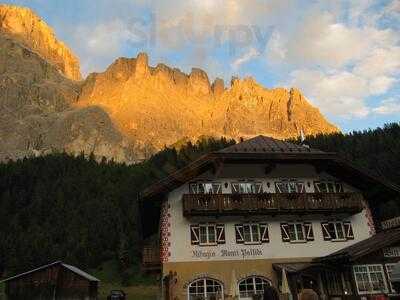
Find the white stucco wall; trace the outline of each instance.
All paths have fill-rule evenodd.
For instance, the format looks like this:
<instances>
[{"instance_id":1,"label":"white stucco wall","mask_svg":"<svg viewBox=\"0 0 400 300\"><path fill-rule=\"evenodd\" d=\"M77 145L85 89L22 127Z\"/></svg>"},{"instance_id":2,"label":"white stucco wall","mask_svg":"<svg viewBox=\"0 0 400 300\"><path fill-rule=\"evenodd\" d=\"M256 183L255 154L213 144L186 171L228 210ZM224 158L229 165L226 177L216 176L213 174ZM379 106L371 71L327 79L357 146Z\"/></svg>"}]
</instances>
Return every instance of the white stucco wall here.
<instances>
[{"instance_id":1,"label":"white stucco wall","mask_svg":"<svg viewBox=\"0 0 400 300\"><path fill-rule=\"evenodd\" d=\"M319 257L326 255L369 237L370 231L365 210L358 214L351 216L307 216L301 217L297 215L289 216L278 216L230 217L207 217L186 219L183 215L182 208L182 195L189 192L188 182L168 194L168 200L170 216L169 221L169 262L205 261L210 260L270 259ZM230 183L226 189L224 183L244 179L256 179L263 182L264 191L275 192L274 181L278 178L298 178L311 183L309 188L306 183L306 192L314 192L313 182L321 176L326 178L329 174L317 174L312 166L297 165L287 166L279 166L265 176L265 165L248 165L236 166L227 166L215 175L208 172L198 178L221 182L223 187L222 193L230 193ZM226 243L218 246L192 246L190 239L190 224L197 224L201 222L211 222L225 225L225 233ZM258 245L252 245L236 244L234 224L245 223L251 221L268 223L270 243ZM308 221L313 223L314 240L306 243L288 243L282 241L280 223L291 221ZM342 242L324 241L320 222L334 220L351 221L355 238L351 240ZM345 191L357 190L345 184ZM267 188L267 182L270 182L270 188ZM224 255L228 250L230 256Z\"/></svg>"}]
</instances>

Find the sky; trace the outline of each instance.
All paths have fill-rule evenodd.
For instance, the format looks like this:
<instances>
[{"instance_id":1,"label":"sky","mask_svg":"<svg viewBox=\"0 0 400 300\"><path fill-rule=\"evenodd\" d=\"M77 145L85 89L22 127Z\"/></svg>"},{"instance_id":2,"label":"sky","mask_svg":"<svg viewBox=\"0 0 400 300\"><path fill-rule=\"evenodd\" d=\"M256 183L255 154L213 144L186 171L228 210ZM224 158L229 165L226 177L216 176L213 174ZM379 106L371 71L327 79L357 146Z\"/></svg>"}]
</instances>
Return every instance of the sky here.
<instances>
[{"instance_id":1,"label":"sky","mask_svg":"<svg viewBox=\"0 0 400 300\"><path fill-rule=\"evenodd\" d=\"M57 37L65 42L79 58L84 76L94 71L101 72L118 57L135 57L140 51L149 53L151 66L161 62L189 73L192 67L199 67L207 72L211 80L220 76L228 85L232 76L246 77L250 75L267 88L282 87L298 87L311 103L319 108L328 119L346 132L377 127L389 122L400 122L400 0L373 1L367 0L314 0L310 1L266 0L71 0L2 0L6 2L30 7L54 29Z\"/></svg>"}]
</instances>

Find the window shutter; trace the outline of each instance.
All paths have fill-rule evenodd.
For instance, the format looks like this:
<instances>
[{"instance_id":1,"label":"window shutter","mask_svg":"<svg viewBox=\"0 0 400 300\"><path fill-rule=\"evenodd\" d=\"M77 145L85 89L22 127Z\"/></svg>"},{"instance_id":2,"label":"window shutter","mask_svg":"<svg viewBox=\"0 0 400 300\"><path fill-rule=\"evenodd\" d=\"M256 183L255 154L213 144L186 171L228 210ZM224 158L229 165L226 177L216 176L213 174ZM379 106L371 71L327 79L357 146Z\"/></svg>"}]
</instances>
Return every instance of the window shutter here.
<instances>
[{"instance_id":1,"label":"window shutter","mask_svg":"<svg viewBox=\"0 0 400 300\"><path fill-rule=\"evenodd\" d=\"M300 193L304 193L305 191L305 186L303 182L298 182L297 185L297 192Z\"/></svg>"},{"instance_id":2,"label":"window shutter","mask_svg":"<svg viewBox=\"0 0 400 300\"><path fill-rule=\"evenodd\" d=\"M262 223L258 226L260 226L261 240L262 243L267 243L269 242L269 238L268 225L264 223Z\"/></svg>"},{"instance_id":3,"label":"window shutter","mask_svg":"<svg viewBox=\"0 0 400 300\"><path fill-rule=\"evenodd\" d=\"M199 243L199 226L197 225L190 225L190 229L191 243L193 245L198 245Z\"/></svg>"},{"instance_id":4,"label":"window shutter","mask_svg":"<svg viewBox=\"0 0 400 300\"><path fill-rule=\"evenodd\" d=\"M327 222L322 222L321 224L322 232L324 240L332 240L332 237L328 229L329 223Z\"/></svg>"},{"instance_id":5,"label":"window shutter","mask_svg":"<svg viewBox=\"0 0 400 300\"><path fill-rule=\"evenodd\" d=\"M217 243L220 244L225 244L225 228L224 224L218 224L216 225L217 237Z\"/></svg>"},{"instance_id":6,"label":"window shutter","mask_svg":"<svg viewBox=\"0 0 400 300\"><path fill-rule=\"evenodd\" d=\"M349 222L343 222L344 229L345 231L345 235L346 239L351 240L355 239L354 238L354 235L351 223Z\"/></svg>"},{"instance_id":7,"label":"window shutter","mask_svg":"<svg viewBox=\"0 0 400 300\"><path fill-rule=\"evenodd\" d=\"M280 225L281 229L282 241L285 242L290 242L290 238L288 232L289 232L288 228L289 230L289 225L286 223L281 223Z\"/></svg>"},{"instance_id":8,"label":"window shutter","mask_svg":"<svg viewBox=\"0 0 400 300\"><path fill-rule=\"evenodd\" d=\"M236 243L244 243L243 232L243 225L239 224L236 224L235 227L235 233L236 239Z\"/></svg>"},{"instance_id":9,"label":"window shutter","mask_svg":"<svg viewBox=\"0 0 400 300\"><path fill-rule=\"evenodd\" d=\"M190 183L189 188L190 186L190 193L193 194L197 194L197 184L195 183Z\"/></svg>"},{"instance_id":10,"label":"window shutter","mask_svg":"<svg viewBox=\"0 0 400 300\"><path fill-rule=\"evenodd\" d=\"M314 236L312 224L311 222L305 222L303 225L305 230L304 230L305 232L307 242L308 241L314 241Z\"/></svg>"},{"instance_id":11,"label":"window shutter","mask_svg":"<svg viewBox=\"0 0 400 300\"><path fill-rule=\"evenodd\" d=\"M232 193L239 193L239 184L237 183L232 183L231 187L232 185Z\"/></svg>"},{"instance_id":12,"label":"window shutter","mask_svg":"<svg viewBox=\"0 0 400 300\"><path fill-rule=\"evenodd\" d=\"M263 193L262 184L260 183L256 183L255 186L256 193Z\"/></svg>"}]
</instances>

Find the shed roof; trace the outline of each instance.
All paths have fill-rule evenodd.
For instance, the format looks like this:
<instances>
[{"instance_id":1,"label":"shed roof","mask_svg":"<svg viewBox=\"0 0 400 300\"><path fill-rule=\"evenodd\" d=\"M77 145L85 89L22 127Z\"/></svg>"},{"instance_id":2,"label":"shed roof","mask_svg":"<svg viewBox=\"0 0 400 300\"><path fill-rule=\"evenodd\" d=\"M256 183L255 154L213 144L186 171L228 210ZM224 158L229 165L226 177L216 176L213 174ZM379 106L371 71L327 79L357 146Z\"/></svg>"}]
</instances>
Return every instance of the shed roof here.
<instances>
[{"instance_id":1,"label":"shed roof","mask_svg":"<svg viewBox=\"0 0 400 300\"><path fill-rule=\"evenodd\" d=\"M314 259L320 262L325 261L329 261L344 260L353 261L358 259L362 257L375 252L384 248L400 242L400 228L396 228L382 231L364 240L342 249L324 257Z\"/></svg>"},{"instance_id":2,"label":"shed roof","mask_svg":"<svg viewBox=\"0 0 400 300\"><path fill-rule=\"evenodd\" d=\"M89 281L95 282L99 282L100 280L89 274L81 270L76 267L69 265L66 264L61 261L58 261L45 265L39 267L23 273L10 277L0 282L6 282L10 281L29 275L38 271L40 271L53 266L59 265L86 279Z\"/></svg>"}]
</instances>

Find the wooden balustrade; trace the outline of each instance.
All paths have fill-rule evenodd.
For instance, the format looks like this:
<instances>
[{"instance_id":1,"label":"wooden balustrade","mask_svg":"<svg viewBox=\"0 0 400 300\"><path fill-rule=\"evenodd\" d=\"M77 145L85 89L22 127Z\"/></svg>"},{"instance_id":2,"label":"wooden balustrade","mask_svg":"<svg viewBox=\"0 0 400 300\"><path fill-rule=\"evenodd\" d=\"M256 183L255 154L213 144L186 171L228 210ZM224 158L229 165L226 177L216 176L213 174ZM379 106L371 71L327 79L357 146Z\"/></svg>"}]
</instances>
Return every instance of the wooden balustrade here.
<instances>
[{"instance_id":1,"label":"wooden balustrade","mask_svg":"<svg viewBox=\"0 0 400 300\"><path fill-rule=\"evenodd\" d=\"M301 214L318 213L345 213L352 214L360 212L363 208L362 197L361 193L263 193L261 194L187 194L183 195L183 212L185 216L208 215L240 215L248 213L257 214L272 214L297 213Z\"/></svg>"}]
</instances>

